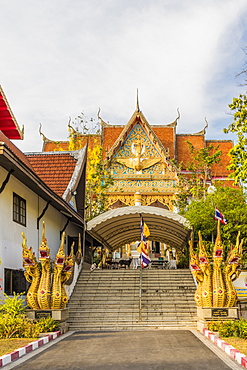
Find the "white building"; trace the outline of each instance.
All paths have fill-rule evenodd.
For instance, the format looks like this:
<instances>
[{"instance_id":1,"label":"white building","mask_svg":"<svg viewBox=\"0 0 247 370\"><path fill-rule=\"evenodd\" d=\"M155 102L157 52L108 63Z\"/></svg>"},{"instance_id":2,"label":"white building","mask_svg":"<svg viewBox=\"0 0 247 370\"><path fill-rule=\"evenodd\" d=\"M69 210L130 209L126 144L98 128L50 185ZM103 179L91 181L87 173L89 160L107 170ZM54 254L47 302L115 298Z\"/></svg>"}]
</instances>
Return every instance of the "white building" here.
<instances>
[{"instance_id":1,"label":"white building","mask_svg":"<svg viewBox=\"0 0 247 370\"><path fill-rule=\"evenodd\" d=\"M0 87L0 299L5 291L9 296L15 292L22 292L26 290L26 282L23 275L22 258L22 237L20 233L24 232L27 238L27 246L32 246L37 258L42 232L42 224L44 220L46 227L46 236L51 253L51 257L53 260L60 245L61 232L66 231L66 252L69 253L72 241L77 241L78 233L84 234L84 210L85 182L86 148L73 152L31 153L25 156L9 139L20 139L22 134L8 104L7 99ZM37 167L39 162L41 164L42 174ZM53 176L53 183L49 183L49 178ZM89 250L86 256L90 263Z\"/></svg>"}]
</instances>

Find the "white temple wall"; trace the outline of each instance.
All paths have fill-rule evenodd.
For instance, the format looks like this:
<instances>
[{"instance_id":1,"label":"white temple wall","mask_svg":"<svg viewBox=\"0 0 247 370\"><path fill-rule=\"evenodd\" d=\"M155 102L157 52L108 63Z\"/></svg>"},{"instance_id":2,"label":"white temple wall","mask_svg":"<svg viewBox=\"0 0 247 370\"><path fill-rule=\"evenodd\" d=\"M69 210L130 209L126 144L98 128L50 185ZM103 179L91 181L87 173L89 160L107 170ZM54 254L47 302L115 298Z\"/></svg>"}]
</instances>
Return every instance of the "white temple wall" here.
<instances>
[{"instance_id":1,"label":"white temple wall","mask_svg":"<svg viewBox=\"0 0 247 370\"><path fill-rule=\"evenodd\" d=\"M46 229L46 236L51 252L51 258L54 259L60 244L60 232L65 226L67 219L64 215L57 210L50 204L44 216L39 223L39 229L37 229L37 219L42 212L47 202L21 182L11 174L9 181L0 195L0 299L4 291L4 269L17 270L23 270L22 263L22 238L21 233L24 232L27 239L27 243L28 247L32 246L37 258L38 256L38 248L41 240L42 232L42 221L45 221ZM26 226L13 221L13 192L22 198L26 200ZM81 229L70 222L66 229L66 235L77 236ZM4 168L0 167L0 188L8 173ZM67 250L67 242L66 247Z\"/></svg>"}]
</instances>

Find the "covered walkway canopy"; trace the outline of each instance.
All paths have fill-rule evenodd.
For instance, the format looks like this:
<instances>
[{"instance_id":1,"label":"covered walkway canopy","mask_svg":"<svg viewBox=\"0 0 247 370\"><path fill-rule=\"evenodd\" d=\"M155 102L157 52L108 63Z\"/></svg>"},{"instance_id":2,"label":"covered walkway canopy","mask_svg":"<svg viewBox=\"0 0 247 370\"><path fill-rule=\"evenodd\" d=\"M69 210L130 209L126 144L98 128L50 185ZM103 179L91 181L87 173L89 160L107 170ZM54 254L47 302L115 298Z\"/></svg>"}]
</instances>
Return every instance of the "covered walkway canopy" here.
<instances>
[{"instance_id":1,"label":"covered walkway canopy","mask_svg":"<svg viewBox=\"0 0 247 370\"><path fill-rule=\"evenodd\" d=\"M187 220L183 217L177 214L158 207L146 206L132 206L128 207L122 207L108 211L96 217L88 222L87 227L88 233L104 246L113 251L125 244L135 242L140 240L140 217L142 216L150 231L149 240L157 241L165 243L172 247L179 249L185 247L190 236L191 229Z\"/></svg>"}]
</instances>

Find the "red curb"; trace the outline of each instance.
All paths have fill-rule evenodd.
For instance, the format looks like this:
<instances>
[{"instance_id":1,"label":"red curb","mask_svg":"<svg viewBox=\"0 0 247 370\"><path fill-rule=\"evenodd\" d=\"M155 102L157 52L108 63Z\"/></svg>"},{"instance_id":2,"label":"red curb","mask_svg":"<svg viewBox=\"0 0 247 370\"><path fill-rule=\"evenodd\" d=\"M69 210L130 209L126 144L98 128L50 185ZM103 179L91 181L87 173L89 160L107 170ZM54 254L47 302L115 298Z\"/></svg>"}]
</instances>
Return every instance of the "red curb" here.
<instances>
[{"instance_id":1,"label":"red curb","mask_svg":"<svg viewBox=\"0 0 247 370\"><path fill-rule=\"evenodd\" d=\"M19 358L19 351L17 350L11 353L11 361L13 361Z\"/></svg>"},{"instance_id":2,"label":"red curb","mask_svg":"<svg viewBox=\"0 0 247 370\"><path fill-rule=\"evenodd\" d=\"M239 353L240 353L240 351L234 348L231 348L230 351L230 356L234 359L236 359L236 354Z\"/></svg>"},{"instance_id":3,"label":"red curb","mask_svg":"<svg viewBox=\"0 0 247 370\"><path fill-rule=\"evenodd\" d=\"M0 357L0 368L18 359L24 355L29 353L34 350L40 347L54 339L55 339L62 334L59 330L50 334L46 336L42 339L42 338L35 341L12 352L7 354ZM44 338L48 338L48 341L44 339Z\"/></svg>"},{"instance_id":4,"label":"red curb","mask_svg":"<svg viewBox=\"0 0 247 370\"><path fill-rule=\"evenodd\" d=\"M40 347L44 345L44 340L40 340L38 343L38 347Z\"/></svg>"},{"instance_id":5,"label":"red curb","mask_svg":"<svg viewBox=\"0 0 247 370\"><path fill-rule=\"evenodd\" d=\"M25 346L25 350L26 348L25 352L27 353L31 352L33 348L32 349L32 345L29 344Z\"/></svg>"},{"instance_id":6,"label":"red curb","mask_svg":"<svg viewBox=\"0 0 247 370\"><path fill-rule=\"evenodd\" d=\"M226 347L230 345L229 344L225 342L224 341L221 345L221 349L225 351Z\"/></svg>"},{"instance_id":7,"label":"red curb","mask_svg":"<svg viewBox=\"0 0 247 370\"><path fill-rule=\"evenodd\" d=\"M220 348L232 358L241 365L246 368L247 368L247 356L243 354L238 350L224 341L214 333L205 328L204 327L201 331L204 335Z\"/></svg>"},{"instance_id":8,"label":"red curb","mask_svg":"<svg viewBox=\"0 0 247 370\"><path fill-rule=\"evenodd\" d=\"M245 367L246 369L247 367L247 357L245 357L247 356L243 357L241 361L241 365Z\"/></svg>"}]
</instances>

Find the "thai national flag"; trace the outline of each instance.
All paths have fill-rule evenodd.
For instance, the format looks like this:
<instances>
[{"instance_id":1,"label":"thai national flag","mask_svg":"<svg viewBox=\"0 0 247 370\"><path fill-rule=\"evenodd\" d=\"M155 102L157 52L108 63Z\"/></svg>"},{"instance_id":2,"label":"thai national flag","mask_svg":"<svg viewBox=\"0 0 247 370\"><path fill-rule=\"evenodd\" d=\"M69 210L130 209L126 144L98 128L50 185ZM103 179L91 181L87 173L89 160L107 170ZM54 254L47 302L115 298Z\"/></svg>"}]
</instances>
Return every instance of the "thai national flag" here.
<instances>
[{"instance_id":1,"label":"thai national flag","mask_svg":"<svg viewBox=\"0 0 247 370\"><path fill-rule=\"evenodd\" d=\"M228 221L224 216L219 210L218 208L215 208L215 214L214 219L216 220L220 220L221 223L225 225L229 222Z\"/></svg>"},{"instance_id":2,"label":"thai national flag","mask_svg":"<svg viewBox=\"0 0 247 370\"><path fill-rule=\"evenodd\" d=\"M141 257L142 263L142 268L143 268L147 267L150 262L151 264L151 261L148 255L144 250L143 248L142 251L142 259Z\"/></svg>"},{"instance_id":3,"label":"thai national flag","mask_svg":"<svg viewBox=\"0 0 247 370\"><path fill-rule=\"evenodd\" d=\"M150 234L149 228L143 220L143 218L141 218L140 230L141 232L141 242L138 248L141 249L141 256L142 268L143 268L147 267L150 262L151 264L151 261L148 255L147 250L147 246L146 239Z\"/></svg>"}]
</instances>

